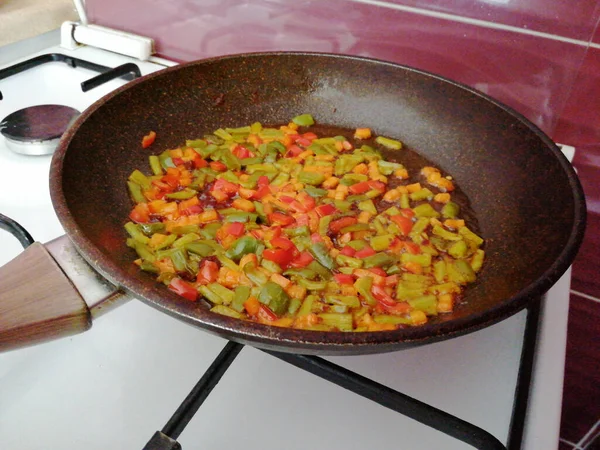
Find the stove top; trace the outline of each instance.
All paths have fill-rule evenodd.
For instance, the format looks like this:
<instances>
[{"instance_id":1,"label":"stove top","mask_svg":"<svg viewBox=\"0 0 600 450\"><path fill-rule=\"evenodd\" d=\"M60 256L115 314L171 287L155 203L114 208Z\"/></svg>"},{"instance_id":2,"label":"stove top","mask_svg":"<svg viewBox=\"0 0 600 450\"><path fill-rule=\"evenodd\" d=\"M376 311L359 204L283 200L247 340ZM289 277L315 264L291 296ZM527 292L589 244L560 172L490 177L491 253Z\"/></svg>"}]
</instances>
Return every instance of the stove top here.
<instances>
[{"instance_id":1,"label":"stove top","mask_svg":"<svg viewBox=\"0 0 600 450\"><path fill-rule=\"evenodd\" d=\"M52 448L142 448L155 431L162 426L227 342L173 319L134 299L97 320L90 331L73 337L0 355L0 435L5 448L47 449ZM464 449L467 445L250 347L245 347L223 379L178 439L184 448L255 448L266 449L345 448L390 446L414 449ZM507 442L526 318L524 311L498 324L463 337L390 354L326 359L464 419L490 432L502 442ZM543 303L533 382L524 437L524 448L545 450L558 447L558 439L570 271L549 291ZM25 156L9 151L0 135L0 212L20 222L38 241L46 242L64 233L51 206L48 188L49 156ZM81 110L126 81L115 80L83 94L78 85L97 73L52 62L1 82L0 119L25 106L49 103L63 104ZM58 34L45 36L46 45L11 47L12 61L0 60L4 66L42 54L58 52L113 67L132 59L89 47L67 50L56 45ZM18 241L6 233L0 233L0 265L9 261L22 250ZM136 61L143 75L162 68L159 64Z\"/></svg>"}]
</instances>

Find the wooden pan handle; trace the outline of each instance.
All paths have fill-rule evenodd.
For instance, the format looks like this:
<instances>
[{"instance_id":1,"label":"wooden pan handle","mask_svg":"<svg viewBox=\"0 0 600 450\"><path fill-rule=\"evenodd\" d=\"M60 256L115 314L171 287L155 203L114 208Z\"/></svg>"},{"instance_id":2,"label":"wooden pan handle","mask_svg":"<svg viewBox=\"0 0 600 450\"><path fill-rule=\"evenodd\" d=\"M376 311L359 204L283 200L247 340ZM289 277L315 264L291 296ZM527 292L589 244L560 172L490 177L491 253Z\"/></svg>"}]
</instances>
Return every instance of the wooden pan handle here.
<instances>
[{"instance_id":1,"label":"wooden pan handle","mask_svg":"<svg viewBox=\"0 0 600 450\"><path fill-rule=\"evenodd\" d=\"M36 242L30 246L21 254L0 269L0 352L31 345L82 332L91 327L91 317L89 309L75 288L42 244Z\"/></svg>"}]
</instances>

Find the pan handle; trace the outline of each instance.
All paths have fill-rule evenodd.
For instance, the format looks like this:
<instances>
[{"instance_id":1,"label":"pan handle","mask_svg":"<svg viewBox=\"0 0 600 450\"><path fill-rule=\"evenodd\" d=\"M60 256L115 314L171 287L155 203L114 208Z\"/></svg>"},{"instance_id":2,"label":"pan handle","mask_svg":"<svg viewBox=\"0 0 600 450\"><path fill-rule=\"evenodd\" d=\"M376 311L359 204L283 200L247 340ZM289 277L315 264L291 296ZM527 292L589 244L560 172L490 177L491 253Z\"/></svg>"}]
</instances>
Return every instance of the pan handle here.
<instances>
[{"instance_id":1,"label":"pan handle","mask_svg":"<svg viewBox=\"0 0 600 450\"><path fill-rule=\"evenodd\" d=\"M83 332L91 327L91 314L84 300L44 246L36 241L14 259L0 269L0 352Z\"/></svg>"}]
</instances>

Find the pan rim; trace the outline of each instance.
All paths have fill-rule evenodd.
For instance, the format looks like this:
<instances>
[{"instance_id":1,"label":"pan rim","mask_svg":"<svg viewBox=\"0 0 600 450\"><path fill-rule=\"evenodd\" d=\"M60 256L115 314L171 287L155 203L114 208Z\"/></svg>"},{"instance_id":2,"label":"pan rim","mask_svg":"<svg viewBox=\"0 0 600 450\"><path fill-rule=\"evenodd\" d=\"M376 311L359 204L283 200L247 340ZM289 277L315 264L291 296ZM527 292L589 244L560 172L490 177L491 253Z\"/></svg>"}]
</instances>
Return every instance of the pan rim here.
<instances>
[{"instance_id":1,"label":"pan rim","mask_svg":"<svg viewBox=\"0 0 600 450\"><path fill-rule=\"evenodd\" d=\"M167 68L144 76L119 87L91 105L77 118L62 138L52 160L50 171L50 191L52 202L60 222L80 254L102 275L116 285L163 312L216 334L225 335L230 339L260 347L285 351L326 354L361 353L375 353L396 350L402 346L421 344L447 339L479 330L514 315L543 294L564 274L572 262L582 242L585 230L586 208L582 186L572 166L553 141L540 129L520 113L497 100L473 88L436 74L405 65L378 59L351 55L317 52L277 51L242 53L202 59ZM147 283L132 278L108 258L88 239L67 207L62 182L64 156L77 132L90 116L111 99L143 82L194 66L214 63L230 59L281 56L321 57L363 61L402 69L451 84L496 106L523 124L543 142L545 148L557 158L569 181L574 207L572 229L564 247L554 262L540 277L513 296L506 299L474 317L470 315L444 322L432 323L423 326L389 331L367 332L356 333L307 331L274 327L227 317L206 311L200 317L182 313L176 307L176 295L165 289L161 295L147 288Z\"/></svg>"}]
</instances>

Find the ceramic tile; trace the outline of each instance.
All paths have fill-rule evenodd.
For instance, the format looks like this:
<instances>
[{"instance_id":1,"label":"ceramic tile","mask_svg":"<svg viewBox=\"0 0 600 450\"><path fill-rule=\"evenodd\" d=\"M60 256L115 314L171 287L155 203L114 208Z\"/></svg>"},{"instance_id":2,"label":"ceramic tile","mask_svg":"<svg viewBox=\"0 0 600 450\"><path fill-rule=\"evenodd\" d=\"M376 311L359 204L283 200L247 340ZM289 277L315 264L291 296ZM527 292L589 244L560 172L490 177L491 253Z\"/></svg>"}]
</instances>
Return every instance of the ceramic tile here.
<instances>
[{"instance_id":1,"label":"ceramic tile","mask_svg":"<svg viewBox=\"0 0 600 450\"><path fill-rule=\"evenodd\" d=\"M571 294L569 314L568 331L561 428L560 436L571 442L578 442L596 422L600 416L600 338L600 303Z\"/></svg>"},{"instance_id":2,"label":"ceramic tile","mask_svg":"<svg viewBox=\"0 0 600 450\"><path fill-rule=\"evenodd\" d=\"M533 30L586 41L590 39L598 18L599 11L595 0L578 1L575 8L571 2L560 0L519 0L515 1L501 0L457 0L450 2L442 0L389 0L389 3L412 6L438 12L472 18L473 19L499 23L527 30Z\"/></svg>"},{"instance_id":3,"label":"ceramic tile","mask_svg":"<svg viewBox=\"0 0 600 450\"><path fill-rule=\"evenodd\" d=\"M190 60L204 57L253 51L282 50L319 51L369 56L402 63L443 75L477 88L517 109L548 133L553 132L558 112L563 110L569 91L585 52L583 47L547 39L461 23L345 0L293 2L289 0L267 0L247 2L232 0L219 1L215 0L166 2L143 0L128 2L88 0L89 19L96 23L154 37L160 55L179 60Z\"/></svg>"},{"instance_id":4,"label":"ceramic tile","mask_svg":"<svg viewBox=\"0 0 600 450\"><path fill-rule=\"evenodd\" d=\"M600 102L589 100L600 98L600 49L590 48L586 54L564 109L561 114L553 137L556 141L569 144L578 147L584 145L596 144L600 145L600 128L598 124L600 120Z\"/></svg>"}]
</instances>

